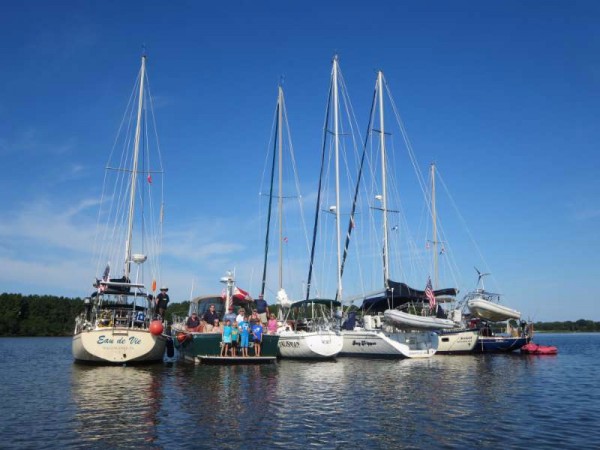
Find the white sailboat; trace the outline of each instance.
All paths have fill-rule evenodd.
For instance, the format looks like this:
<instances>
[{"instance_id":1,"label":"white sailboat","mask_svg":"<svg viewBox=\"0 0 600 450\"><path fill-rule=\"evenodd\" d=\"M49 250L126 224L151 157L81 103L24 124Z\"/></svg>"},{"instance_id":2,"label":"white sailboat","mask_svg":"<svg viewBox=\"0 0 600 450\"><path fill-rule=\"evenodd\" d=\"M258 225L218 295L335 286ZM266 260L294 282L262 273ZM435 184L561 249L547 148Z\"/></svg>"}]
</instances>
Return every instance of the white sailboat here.
<instances>
[{"instance_id":1,"label":"white sailboat","mask_svg":"<svg viewBox=\"0 0 600 450\"><path fill-rule=\"evenodd\" d=\"M423 330L423 327L409 326L398 327L396 322L386 320L386 315L376 314L377 308L369 309L363 307L362 327L348 320L344 324L343 336L344 343L341 355L348 356L380 356L404 358L430 358L436 353L438 345L438 336L432 331ZM383 259L384 291L377 294L371 299L363 298L363 306L371 301L381 307L380 312L387 309L391 309L395 295L389 275L388 224L387 188L385 126L383 98L384 82L383 72L379 71L377 75L376 88L376 94L373 101L378 104L379 118L379 130L372 130L370 125L368 131L378 131L380 139L379 143L381 154L381 194L376 197L382 203L380 209L383 215Z\"/></svg>"},{"instance_id":2,"label":"white sailboat","mask_svg":"<svg viewBox=\"0 0 600 450\"><path fill-rule=\"evenodd\" d=\"M335 357L340 351L342 347L342 339L340 333L330 326L326 316L316 317L315 312L315 303L321 307L327 305L319 300L312 301L308 300L291 304L289 308L283 307L286 312L285 325L278 330L279 339L278 343L279 355L283 358L310 359L326 359ZM283 201L284 197L283 188L283 134L285 106L283 90L280 85L278 91L276 136L277 153L274 148L274 155L271 182L271 187L273 184L275 157L278 153L278 179L279 183L278 198L279 231L278 292L278 297L282 306L287 303L287 295L283 287L283 246L285 237L283 235ZM264 296L267 274L267 261L269 241L269 226L267 225L264 265L262 284L260 295ZM299 309L308 312L301 317L290 317L291 312ZM269 222L272 209L269 206ZM273 193L271 188L270 201L273 197Z\"/></svg>"},{"instance_id":3,"label":"white sailboat","mask_svg":"<svg viewBox=\"0 0 600 450\"><path fill-rule=\"evenodd\" d=\"M142 133L142 123L145 111L146 57L143 56L138 80L139 84L137 110L134 101L130 103L131 118L137 114L134 135L129 134L124 137L124 150L120 167L107 167L117 178L115 186L119 186L125 191L123 196L117 196L117 191L111 189L105 200L114 202L114 211L99 214L106 219L105 237L100 240L101 253L109 258L121 258L116 252L125 248L122 273L112 274L110 264L106 266L103 276L94 283L96 290L92 295L84 300L86 310L76 320L72 344L72 352L75 361L114 364L162 361L167 340L163 332L163 323L159 320L152 320L152 304L144 283L142 266L148 259L146 254L134 253L133 248L138 245L141 251L152 250L150 272L158 272L158 241L154 239L148 242L143 237L134 235L134 226L138 221L134 215L138 199L145 198L137 184L152 184L152 175L156 177L162 175L162 169L156 170L149 169L149 161L143 159L147 165L140 164ZM154 204L144 205L146 212L155 211ZM133 148L128 144L133 137ZM162 211L156 213L157 218L162 215ZM140 178L139 174L144 174L146 179ZM152 290L157 288L154 280ZM148 228L151 223L144 223Z\"/></svg>"},{"instance_id":4,"label":"white sailboat","mask_svg":"<svg viewBox=\"0 0 600 450\"><path fill-rule=\"evenodd\" d=\"M439 315L447 315L453 324L451 327L439 327L436 332L439 336L438 354L454 354L469 353L474 349L478 339L478 331L466 328L462 315L461 307L456 305L455 296L450 296L448 304L455 307L446 313L440 304L437 309L442 313ZM434 288L438 287L438 256L442 253L438 251L438 243L437 224L436 195L436 168L435 164L431 164L431 201L432 223L432 246L433 258Z\"/></svg>"}]
</instances>

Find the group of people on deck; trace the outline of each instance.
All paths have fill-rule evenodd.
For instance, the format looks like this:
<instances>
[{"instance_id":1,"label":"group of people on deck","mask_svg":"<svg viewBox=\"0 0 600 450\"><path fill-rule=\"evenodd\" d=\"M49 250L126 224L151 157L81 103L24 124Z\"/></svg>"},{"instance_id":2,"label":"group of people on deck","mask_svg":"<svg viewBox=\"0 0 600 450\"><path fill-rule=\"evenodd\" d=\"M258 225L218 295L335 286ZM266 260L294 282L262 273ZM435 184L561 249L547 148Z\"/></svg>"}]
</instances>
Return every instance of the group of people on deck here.
<instances>
[{"instance_id":1,"label":"group of people on deck","mask_svg":"<svg viewBox=\"0 0 600 450\"><path fill-rule=\"evenodd\" d=\"M237 356L248 357L249 342L253 342L254 356L261 356L261 346L264 333L275 334L277 330L278 324L274 314L269 314L268 305L261 295L256 302L256 308L252 310L248 318L244 307L239 307L237 316L234 311L234 307L230 304L228 312L224 315L222 323L213 303L200 319L196 311L189 317L186 324L188 331L218 333L222 334L222 347L221 356Z\"/></svg>"}]
</instances>

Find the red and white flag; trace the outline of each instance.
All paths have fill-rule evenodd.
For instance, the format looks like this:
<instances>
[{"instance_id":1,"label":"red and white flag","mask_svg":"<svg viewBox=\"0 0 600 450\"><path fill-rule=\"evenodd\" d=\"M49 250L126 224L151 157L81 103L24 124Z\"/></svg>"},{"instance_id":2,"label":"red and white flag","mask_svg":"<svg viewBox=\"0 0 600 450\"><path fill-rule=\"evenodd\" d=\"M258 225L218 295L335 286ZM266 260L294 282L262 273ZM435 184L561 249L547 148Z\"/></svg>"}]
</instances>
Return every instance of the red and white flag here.
<instances>
[{"instance_id":1,"label":"red and white flag","mask_svg":"<svg viewBox=\"0 0 600 450\"><path fill-rule=\"evenodd\" d=\"M248 292L245 291L236 287L235 286L233 294L233 297L236 298L240 300L244 300L248 301L252 299Z\"/></svg>"}]
</instances>

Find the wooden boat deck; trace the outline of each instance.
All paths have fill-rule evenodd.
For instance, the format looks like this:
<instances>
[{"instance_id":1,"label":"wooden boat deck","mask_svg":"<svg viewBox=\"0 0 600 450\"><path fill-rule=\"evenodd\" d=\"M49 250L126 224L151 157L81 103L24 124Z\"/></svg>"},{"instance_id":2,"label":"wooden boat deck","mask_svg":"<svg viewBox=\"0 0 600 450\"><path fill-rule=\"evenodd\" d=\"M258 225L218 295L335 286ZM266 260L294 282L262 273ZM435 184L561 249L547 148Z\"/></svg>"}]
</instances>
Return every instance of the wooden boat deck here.
<instances>
[{"instance_id":1,"label":"wooden boat deck","mask_svg":"<svg viewBox=\"0 0 600 450\"><path fill-rule=\"evenodd\" d=\"M252 356L245 357L237 356L233 357L229 356L220 357L222 356L207 356L196 356L194 361L198 364L223 364L227 365L238 364L265 364L274 363L278 359L274 356L262 356L258 357Z\"/></svg>"}]
</instances>

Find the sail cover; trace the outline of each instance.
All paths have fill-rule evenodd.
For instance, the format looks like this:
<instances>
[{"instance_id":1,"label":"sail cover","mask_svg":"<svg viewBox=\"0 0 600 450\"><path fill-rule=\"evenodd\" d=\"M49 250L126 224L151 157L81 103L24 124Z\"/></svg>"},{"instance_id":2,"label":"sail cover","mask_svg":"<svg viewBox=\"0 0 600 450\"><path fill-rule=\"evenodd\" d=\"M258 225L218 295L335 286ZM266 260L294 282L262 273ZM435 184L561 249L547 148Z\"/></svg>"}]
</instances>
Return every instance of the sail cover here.
<instances>
[{"instance_id":1,"label":"sail cover","mask_svg":"<svg viewBox=\"0 0 600 450\"><path fill-rule=\"evenodd\" d=\"M394 309L407 303L416 302L429 302L424 291L412 288L405 283L397 282L392 280L388 280L389 289L374 297L364 299L361 308L363 311L382 312L388 309ZM458 290L454 288L446 288L433 291L435 296L457 296Z\"/></svg>"}]
</instances>

